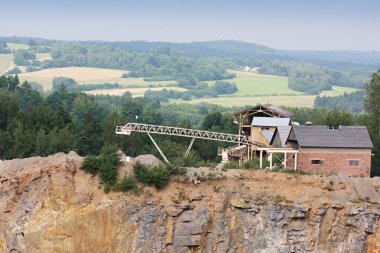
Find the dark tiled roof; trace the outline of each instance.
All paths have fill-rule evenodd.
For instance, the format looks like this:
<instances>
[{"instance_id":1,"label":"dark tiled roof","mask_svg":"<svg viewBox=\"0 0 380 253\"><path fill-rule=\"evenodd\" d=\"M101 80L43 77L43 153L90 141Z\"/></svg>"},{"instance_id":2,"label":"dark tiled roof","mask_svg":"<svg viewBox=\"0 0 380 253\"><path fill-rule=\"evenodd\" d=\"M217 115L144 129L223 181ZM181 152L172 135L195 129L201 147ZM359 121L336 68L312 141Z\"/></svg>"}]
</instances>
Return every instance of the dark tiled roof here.
<instances>
[{"instance_id":1,"label":"dark tiled roof","mask_svg":"<svg viewBox=\"0 0 380 253\"><path fill-rule=\"evenodd\" d=\"M292 132L293 132L300 147L312 147L335 148L373 148L373 145L367 130L366 126L342 126L338 129L330 129L326 126L293 126Z\"/></svg>"},{"instance_id":2,"label":"dark tiled roof","mask_svg":"<svg viewBox=\"0 0 380 253\"><path fill-rule=\"evenodd\" d=\"M257 104L257 105L251 108L249 108L239 112L237 112L233 115L244 114L248 112L253 111L260 109L260 107L264 108L266 110L271 111L276 114L282 117L287 118L292 118L293 114L287 111L275 106L271 104L266 104L260 105L262 104Z\"/></svg>"}]
</instances>

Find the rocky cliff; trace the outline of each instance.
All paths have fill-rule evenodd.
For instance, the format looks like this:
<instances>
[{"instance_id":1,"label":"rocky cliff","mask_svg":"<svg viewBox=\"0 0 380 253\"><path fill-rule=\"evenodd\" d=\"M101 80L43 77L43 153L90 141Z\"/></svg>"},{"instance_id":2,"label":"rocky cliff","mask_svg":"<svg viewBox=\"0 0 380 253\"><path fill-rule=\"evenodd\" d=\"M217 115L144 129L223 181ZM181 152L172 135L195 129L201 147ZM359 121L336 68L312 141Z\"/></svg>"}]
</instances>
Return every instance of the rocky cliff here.
<instances>
[{"instance_id":1,"label":"rocky cliff","mask_svg":"<svg viewBox=\"0 0 380 253\"><path fill-rule=\"evenodd\" d=\"M79 169L82 158L72 152L66 155L61 153L44 158L38 157L0 162L0 252L151 252L380 252L380 230L379 226L380 206L375 202L380 202L378 191L380 180L360 178L327 177L318 175L303 175L262 171L232 170L226 171L210 170L202 169L198 171L206 180L199 184L187 183L182 179L176 180L163 190L158 191L148 186L135 193L104 193L97 179ZM124 171L128 171L128 164L124 164Z\"/></svg>"}]
</instances>

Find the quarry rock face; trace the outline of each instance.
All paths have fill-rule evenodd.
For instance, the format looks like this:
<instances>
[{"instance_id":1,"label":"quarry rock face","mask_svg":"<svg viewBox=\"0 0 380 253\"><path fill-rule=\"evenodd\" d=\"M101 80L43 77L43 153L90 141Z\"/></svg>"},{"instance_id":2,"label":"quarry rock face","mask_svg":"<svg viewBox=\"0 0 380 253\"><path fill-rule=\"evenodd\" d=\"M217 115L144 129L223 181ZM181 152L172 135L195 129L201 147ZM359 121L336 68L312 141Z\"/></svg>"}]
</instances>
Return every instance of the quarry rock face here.
<instances>
[{"instance_id":1,"label":"quarry rock face","mask_svg":"<svg viewBox=\"0 0 380 253\"><path fill-rule=\"evenodd\" d=\"M0 162L0 252L78 252L251 252L319 252L380 252L380 230L379 226L380 206L373 201L377 199L377 190L380 185L378 179L366 179L369 189L364 189L362 183L358 194L356 187L360 179L298 175L260 171L227 171L223 179L207 180L197 185L176 180L163 190L158 191L147 186L138 193L112 193L105 194L97 178L78 169L83 159L73 152L68 154L59 153L45 158L37 157ZM370 197L362 195L368 193Z\"/></svg>"}]
</instances>

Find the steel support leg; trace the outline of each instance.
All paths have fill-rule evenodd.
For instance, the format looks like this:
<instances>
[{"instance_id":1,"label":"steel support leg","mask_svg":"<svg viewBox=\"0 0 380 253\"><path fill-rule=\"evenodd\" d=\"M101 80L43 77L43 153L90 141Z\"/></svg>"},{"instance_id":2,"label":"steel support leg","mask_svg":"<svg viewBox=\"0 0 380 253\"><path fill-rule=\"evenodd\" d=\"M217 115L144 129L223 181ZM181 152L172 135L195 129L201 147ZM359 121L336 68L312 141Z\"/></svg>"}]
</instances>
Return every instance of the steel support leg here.
<instances>
[{"instance_id":1,"label":"steel support leg","mask_svg":"<svg viewBox=\"0 0 380 253\"><path fill-rule=\"evenodd\" d=\"M187 157L189 153L190 152L195 139L196 138L192 138L192 139L185 154L185 157Z\"/></svg>"},{"instance_id":2,"label":"steel support leg","mask_svg":"<svg viewBox=\"0 0 380 253\"><path fill-rule=\"evenodd\" d=\"M170 163L164 154L156 143L152 137L149 133L147 133L150 138L157 149L164 160L167 164L171 164Z\"/></svg>"}]
</instances>

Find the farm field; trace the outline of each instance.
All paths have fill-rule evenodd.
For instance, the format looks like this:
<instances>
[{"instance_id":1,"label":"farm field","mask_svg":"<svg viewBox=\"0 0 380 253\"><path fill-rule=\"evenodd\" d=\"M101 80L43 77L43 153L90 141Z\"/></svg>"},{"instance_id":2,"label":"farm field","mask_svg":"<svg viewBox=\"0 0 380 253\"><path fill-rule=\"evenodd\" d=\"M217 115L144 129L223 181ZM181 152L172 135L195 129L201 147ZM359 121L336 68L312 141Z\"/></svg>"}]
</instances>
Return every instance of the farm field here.
<instances>
[{"instance_id":1,"label":"farm field","mask_svg":"<svg viewBox=\"0 0 380 253\"><path fill-rule=\"evenodd\" d=\"M355 88L344 87L338 86L333 86L333 89L329 91L324 91L319 94L322 96L336 96L343 95L345 93L351 93L359 90Z\"/></svg>"},{"instance_id":2,"label":"farm field","mask_svg":"<svg viewBox=\"0 0 380 253\"><path fill-rule=\"evenodd\" d=\"M176 100L170 100L171 103L193 103L205 102L228 106L240 106L259 103L270 103L278 105L312 107L315 96L292 90L288 88L288 82L287 77L283 77L246 72L229 70L231 72L236 74L236 78L227 81L236 83L239 91L234 94L221 96L217 98L208 98L194 99L190 101ZM134 96L142 96L146 90L150 89L155 90L166 88L180 91L186 90L176 87L165 87L176 82L172 81L152 82L146 82L141 78L121 78L121 75L128 72L123 70L83 67L66 67L64 68L55 68L42 70L34 72L23 73L19 75L21 81L27 80L31 82L36 82L41 84L45 90L50 90L52 85L53 78L61 76L75 79L80 84L118 83L126 88L116 89L111 89L91 91L86 93L93 94L105 94L119 96L123 95L126 91L130 91ZM334 86L332 90L321 93L321 95L332 96L336 96L346 92L348 93L356 91L356 89L344 87ZM41 54L38 58L49 57L49 54ZM210 86L214 85L215 81L208 82ZM164 87L156 87L161 85Z\"/></svg>"},{"instance_id":3,"label":"farm field","mask_svg":"<svg viewBox=\"0 0 380 253\"><path fill-rule=\"evenodd\" d=\"M168 101L171 103L185 103L196 104L202 102L207 102L207 103L230 107L237 106L254 105L258 103L270 103L278 106L303 107L313 107L314 100L315 96L307 95L302 95L298 96L259 96L253 97L255 96L247 97L229 97L207 98L195 99L188 101L181 100L177 99L172 99Z\"/></svg>"},{"instance_id":4,"label":"farm field","mask_svg":"<svg viewBox=\"0 0 380 253\"><path fill-rule=\"evenodd\" d=\"M7 71L11 66L13 62L13 55L11 54L0 54L0 75Z\"/></svg>"},{"instance_id":5,"label":"farm field","mask_svg":"<svg viewBox=\"0 0 380 253\"><path fill-rule=\"evenodd\" d=\"M43 86L44 90L50 90L52 85L52 81L54 77L65 77L72 78L80 84L91 84L114 83L118 83L126 87L131 86L140 86L142 87L164 85L173 84L174 82L167 81L157 82L146 82L141 78L121 78L121 74L128 73L128 71L112 69L95 68L87 67L66 67L64 68L55 68L42 70L33 72L23 73L19 75L21 81L27 80L30 82L35 82L39 83Z\"/></svg>"},{"instance_id":6,"label":"farm field","mask_svg":"<svg viewBox=\"0 0 380 253\"><path fill-rule=\"evenodd\" d=\"M143 96L146 90L158 91L164 89L178 91L186 91L186 89L178 87L145 87L143 88L131 88L115 89L95 90L91 91L87 91L84 93L95 95L104 95L121 96L127 91L131 92L134 97L141 96Z\"/></svg>"},{"instance_id":7,"label":"farm field","mask_svg":"<svg viewBox=\"0 0 380 253\"><path fill-rule=\"evenodd\" d=\"M315 96L292 90L288 88L288 82L287 77L283 77L246 72L229 70L229 72L237 74L235 79L226 80L229 82L233 82L236 84L239 91L235 94L220 96L217 98L208 98L194 99L190 101L175 99L170 100L171 103L189 103L194 104L202 102L206 102L219 105L232 106L239 106L250 105L258 103L271 103L275 105L279 105L295 107L313 107ZM335 96L356 91L357 89L345 87L333 86L333 90L321 92L321 95L331 96ZM213 85L216 82L209 82L209 85Z\"/></svg>"},{"instance_id":8,"label":"farm field","mask_svg":"<svg viewBox=\"0 0 380 253\"><path fill-rule=\"evenodd\" d=\"M239 91L237 93L229 95L234 97L260 95L299 95L303 94L303 93L288 88L288 79L287 77L268 75L258 74L256 73L228 70L228 72L236 74L236 78L227 80L226 81L230 82L234 82L237 86ZM214 85L214 81L209 83L209 85Z\"/></svg>"},{"instance_id":9,"label":"farm field","mask_svg":"<svg viewBox=\"0 0 380 253\"><path fill-rule=\"evenodd\" d=\"M11 50L24 49L28 49L29 47L29 45L25 44L8 43L7 43L7 47Z\"/></svg>"}]
</instances>

